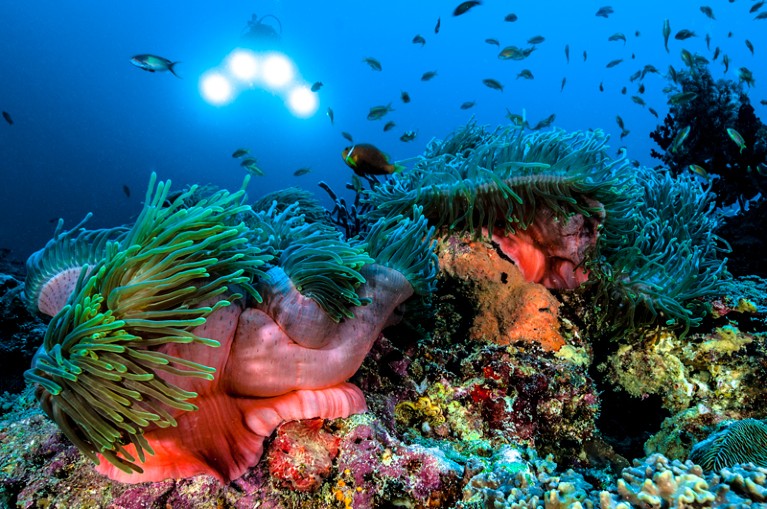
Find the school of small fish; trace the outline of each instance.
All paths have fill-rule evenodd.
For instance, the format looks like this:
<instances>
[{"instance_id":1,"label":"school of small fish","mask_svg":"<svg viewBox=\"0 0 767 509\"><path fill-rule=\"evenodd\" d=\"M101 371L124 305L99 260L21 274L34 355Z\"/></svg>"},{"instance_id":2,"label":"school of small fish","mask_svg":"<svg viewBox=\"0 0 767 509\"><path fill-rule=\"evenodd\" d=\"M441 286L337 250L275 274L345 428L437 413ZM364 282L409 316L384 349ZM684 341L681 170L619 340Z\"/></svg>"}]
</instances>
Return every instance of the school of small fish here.
<instances>
[{"instance_id":1,"label":"school of small fish","mask_svg":"<svg viewBox=\"0 0 767 509\"><path fill-rule=\"evenodd\" d=\"M710 34L677 26L672 29L672 19L658 20L658 41L668 53L679 50L679 64L669 66L665 75L651 63L645 63L636 70L637 50L632 50L632 41L642 35L638 30L614 32L605 38L609 44L618 43L625 53L622 57L603 60L604 78L598 85L599 92L605 92L607 84L612 84L611 90L618 90L634 104L644 109L655 118L659 118L659 112L645 100L645 92L652 83L643 81L648 74L655 74L666 78L672 85L662 90L667 98L666 108L696 100L698 94L674 87L678 82L677 71L720 59L725 74L729 71L730 57L721 50ZM532 61L537 48L546 44L546 34L538 34L503 45L503 38L489 37L482 39L491 50L495 48L497 60L514 62ZM483 9L483 1L469 0L460 3L453 8L451 23L461 23L475 16L474 12ZM515 125L533 130L546 128L552 125L556 117L554 113L533 124L529 123L526 116L513 113L507 110L506 117ZM498 76L486 76L477 78L477 83L502 94L507 93L512 84ZM395 111L391 103L369 107L367 120L378 121ZM670 152L680 151L691 134L689 126L675 133ZM713 24L723 6L698 5L696 15L706 17ZM737 67L737 79L750 89L755 85L754 73L747 67ZM534 67L517 68L505 76L527 81L535 80ZM710 59L680 45L704 39L706 48L712 55ZM761 11L765 1L751 3L749 11L755 21L767 19L767 10ZM629 77L630 85L615 87L616 74L628 66L635 68ZM727 128L727 134L742 152L747 147L740 134L734 128ZM620 7L602 6L594 12L595 17L610 19ZM421 32L411 36L410 43L427 48L429 36ZM420 77L420 82L439 80L439 69L426 69ZM616 117L621 140L632 133L619 113ZM374 71L382 71L383 65L374 57L365 57L362 61ZM468 99L455 105L459 110L471 110L477 105L476 99ZM400 133L399 139L404 143L416 138L416 130L411 129ZM376 174L391 173L381 170L380 164L358 164L355 171L364 172L361 168L375 168ZM502 18L505 23L516 23L521 19L517 13L509 12ZM388 117L382 128L385 133L395 130L397 123ZM758 51L750 39L744 39L743 43L753 57ZM707 179L707 171L699 165L691 165L690 170ZM571 64L571 44L564 44L565 65ZM438 35L443 24L443 16L438 16L432 33ZM411 102L411 96L402 90L400 98L403 105ZM564 92L568 76L562 76L559 85L560 92ZM585 48L582 52L583 62L588 61L588 53ZM343 131L343 136L351 142L353 136ZM333 124L333 112L328 107L328 116ZM355 157L364 157L363 151L358 151ZM379 163L386 158L376 157ZM759 102L767 106L767 99ZM373 153L371 145L364 145ZM728 38L735 36L730 32Z\"/></svg>"}]
</instances>

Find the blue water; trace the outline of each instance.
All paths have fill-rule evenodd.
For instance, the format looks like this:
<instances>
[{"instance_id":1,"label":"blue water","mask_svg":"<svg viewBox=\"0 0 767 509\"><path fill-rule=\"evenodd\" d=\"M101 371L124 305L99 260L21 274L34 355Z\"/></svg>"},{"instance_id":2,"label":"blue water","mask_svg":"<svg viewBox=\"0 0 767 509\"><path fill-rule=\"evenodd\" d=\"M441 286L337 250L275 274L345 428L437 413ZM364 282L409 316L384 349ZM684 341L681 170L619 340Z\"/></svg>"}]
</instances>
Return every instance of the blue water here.
<instances>
[{"instance_id":1,"label":"blue water","mask_svg":"<svg viewBox=\"0 0 767 509\"><path fill-rule=\"evenodd\" d=\"M730 57L729 79L743 66L753 70L757 85L749 93L758 116L766 117L763 69L767 50L767 20L753 20L752 1L708 0L717 20L711 20L700 11L701 2L673 1L612 2L615 12L606 19L594 15L607 1L487 1L460 17L451 16L457 1L269 1L185 2L24 1L3 0L0 5L2 51L0 57L0 109L11 114L14 126L0 120L0 247L12 248L14 258L23 259L48 240L59 216L72 226L88 212L95 212L90 228L129 223L139 210L151 170L179 185L204 182L237 189L245 173L230 155L237 147L249 147L267 175L254 179L249 188L252 196L289 186L302 186L327 199L316 184L323 179L339 191L352 174L339 155L347 144L340 131L351 132L355 140L374 143L397 160L419 155L432 137L442 138L474 116L480 124L506 124L505 111L525 112L531 124L556 112L556 126L569 130L600 128L612 134L611 147L626 146L630 157L650 166L658 163L648 155L654 145L648 135L667 113L664 76L647 74L643 99L661 115L659 120L631 100L639 84L627 78L650 63L665 74L670 63L680 70L682 47L711 59L716 45ZM293 116L280 94L260 88L245 91L224 107L211 105L200 96L200 76L221 65L233 49L243 45L242 33L252 13L276 15L282 22L283 36L278 48L294 61L301 81L323 81L317 113L308 119ZM536 34L546 39L525 62L498 60L499 48L483 42L488 37L521 47ZM128 61L138 53L151 53L176 61L180 80L168 73L148 73ZM369 107L391 102L395 111L380 121L367 121ZM670 54L664 50L661 29L665 18L671 22ZM631 134L621 141L615 117L621 114ZM502 93L483 86L483 78L497 79L506 87ZM680 42L672 36L685 27L699 36ZM380 61L384 70L375 73L362 60L370 56ZM406 144L398 139L405 130L415 130L418 138ZM715 79L723 76L721 58L711 66ZM531 70L535 80L515 79L522 68ZM626 35L628 42L607 42L616 31ZM438 71L435 79L423 83L420 78L425 71ZM401 90L408 90L413 102L404 105L399 99ZM410 42L417 33L426 38L425 47ZM313 171L299 178L292 175L301 166ZM458 109L464 101L477 101L473 110ZM502 20L511 11L519 15L516 23ZM382 130L387 119L398 125L388 133ZM625 62L608 70L605 63L620 58ZM335 111L334 127L325 114L329 106ZM747 39L756 47L753 57L743 42ZM570 45L570 63L565 62L564 45ZM706 49L704 34L711 35L711 52ZM439 35L433 31L438 16L442 20Z\"/></svg>"}]
</instances>

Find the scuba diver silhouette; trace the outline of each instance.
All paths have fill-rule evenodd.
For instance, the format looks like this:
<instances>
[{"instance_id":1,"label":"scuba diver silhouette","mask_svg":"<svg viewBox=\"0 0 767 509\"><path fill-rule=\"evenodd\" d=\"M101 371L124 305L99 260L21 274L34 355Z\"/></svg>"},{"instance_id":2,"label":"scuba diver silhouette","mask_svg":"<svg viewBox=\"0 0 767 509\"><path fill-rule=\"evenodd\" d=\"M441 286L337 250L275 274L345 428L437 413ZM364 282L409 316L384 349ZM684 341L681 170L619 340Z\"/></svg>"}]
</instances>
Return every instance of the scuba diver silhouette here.
<instances>
[{"instance_id":1,"label":"scuba diver silhouette","mask_svg":"<svg viewBox=\"0 0 767 509\"><path fill-rule=\"evenodd\" d=\"M254 13L246 25L243 37L250 42L267 43L275 43L280 41L282 33L282 28L280 20L276 16L269 14L265 15L260 18ZM268 19L272 19L271 24L264 22ZM274 22L279 31L279 33L275 28Z\"/></svg>"}]
</instances>

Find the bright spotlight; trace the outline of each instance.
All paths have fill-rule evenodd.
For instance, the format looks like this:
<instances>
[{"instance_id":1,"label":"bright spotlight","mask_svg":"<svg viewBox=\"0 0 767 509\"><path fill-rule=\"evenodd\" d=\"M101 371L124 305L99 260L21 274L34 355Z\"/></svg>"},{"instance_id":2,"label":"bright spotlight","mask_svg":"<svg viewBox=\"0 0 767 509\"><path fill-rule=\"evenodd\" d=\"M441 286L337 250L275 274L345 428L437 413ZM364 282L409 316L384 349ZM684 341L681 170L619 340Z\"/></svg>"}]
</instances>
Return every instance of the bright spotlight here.
<instances>
[{"instance_id":1,"label":"bright spotlight","mask_svg":"<svg viewBox=\"0 0 767 509\"><path fill-rule=\"evenodd\" d=\"M234 77L246 82L251 82L256 77L258 69L258 63L255 53L245 50L237 50L229 56L228 63L228 67Z\"/></svg>"},{"instance_id":2,"label":"bright spotlight","mask_svg":"<svg viewBox=\"0 0 767 509\"><path fill-rule=\"evenodd\" d=\"M294 87L289 93L288 98L288 105L294 115L301 117L309 117L317 110L318 104L317 95L311 91L309 87L303 86Z\"/></svg>"},{"instance_id":3,"label":"bright spotlight","mask_svg":"<svg viewBox=\"0 0 767 509\"><path fill-rule=\"evenodd\" d=\"M263 64L263 78L267 85L273 88L280 88L288 84L294 78L294 71L292 62L283 54L272 54L266 58Z\"/></svg>"},{"instance_id":4,"label":"bright spotlight","mask_svg":"<svg viewBox=\"0 0 767 509\"><path fill-rule=\"evenodd\" d=\"M202 76L200 86L203 97L211 104L220 105L230 102L233 98L233 89L231 83L220 73L213 71Z\"/></svg>"}]
</instances>

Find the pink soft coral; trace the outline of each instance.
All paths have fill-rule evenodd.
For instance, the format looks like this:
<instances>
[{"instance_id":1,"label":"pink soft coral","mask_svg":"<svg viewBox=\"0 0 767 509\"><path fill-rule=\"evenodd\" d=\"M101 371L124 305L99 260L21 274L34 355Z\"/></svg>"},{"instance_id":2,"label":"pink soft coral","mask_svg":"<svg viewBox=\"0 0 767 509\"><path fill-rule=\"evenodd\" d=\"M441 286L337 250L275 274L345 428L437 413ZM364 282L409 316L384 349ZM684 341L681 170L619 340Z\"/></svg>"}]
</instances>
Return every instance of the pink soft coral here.
<instances>
[{"instance_id":1,"label":"pink soft coral","mask_svg":"<svg viewBox=\"0 0 767 509\"><path fill-rule=\"evenodd\" d=\"M366 405L361 390L344 381L356 372L372 345L399 305L412 295L413 289L404 276L395 270L379 265L367 265L361 271L367 282L358 289L359 297L371 299L371 304L353 309L355 317L336 324L313 300L302 297L279 267L269 272L270 285L262 290L266 300L255 307L244 309L235 304L215 311L194 333L221 342L219 349L197 344L170 344L163 347L165 353L216 368L215 380L211 381L162 374L163 378L184 389L199 393L194 402L200 409L193 412L174 412L178 425L173 428L151 428L144 436L154 451L141 465L143 473L127 474L105 460L100 463L97 470L115 480L131 483L210 474L225 482L239 477L261 458L264 440L284 421L312 418L338 418L365 411ZM135 455L135 448L131 445L125 449Z\"/></svg>"}]
</instances>

